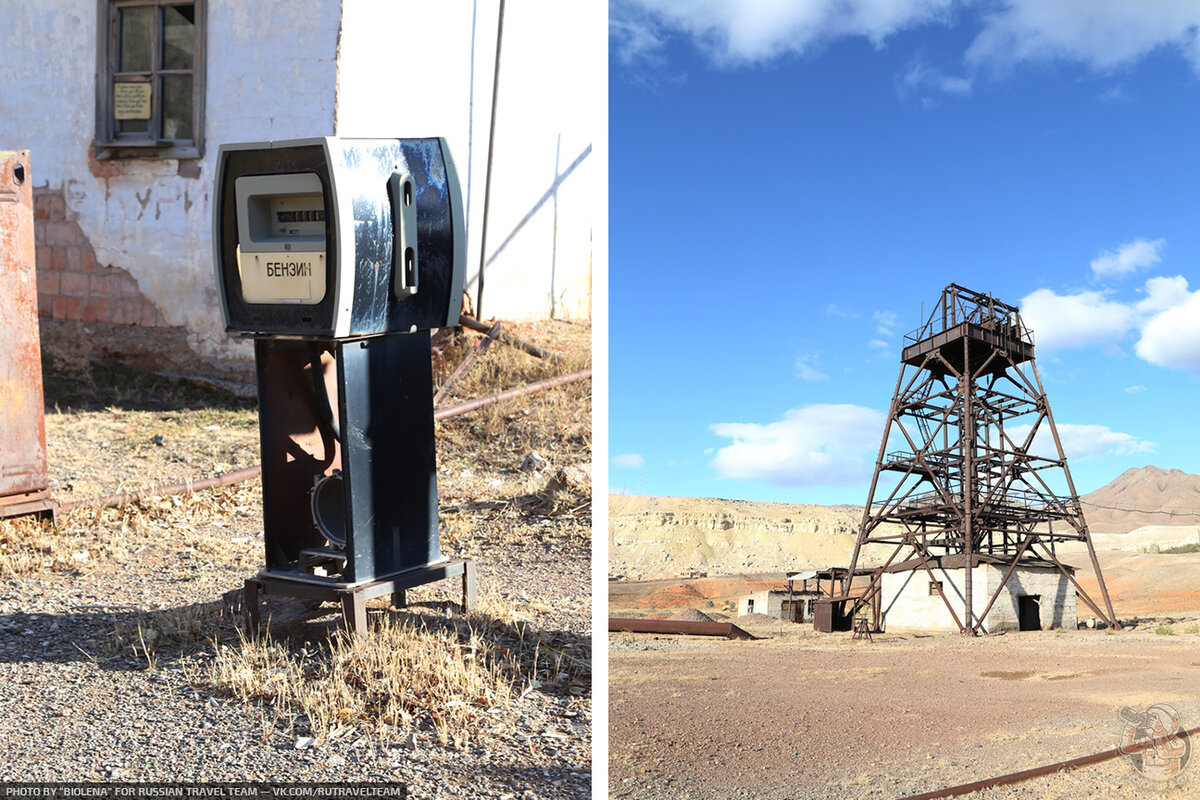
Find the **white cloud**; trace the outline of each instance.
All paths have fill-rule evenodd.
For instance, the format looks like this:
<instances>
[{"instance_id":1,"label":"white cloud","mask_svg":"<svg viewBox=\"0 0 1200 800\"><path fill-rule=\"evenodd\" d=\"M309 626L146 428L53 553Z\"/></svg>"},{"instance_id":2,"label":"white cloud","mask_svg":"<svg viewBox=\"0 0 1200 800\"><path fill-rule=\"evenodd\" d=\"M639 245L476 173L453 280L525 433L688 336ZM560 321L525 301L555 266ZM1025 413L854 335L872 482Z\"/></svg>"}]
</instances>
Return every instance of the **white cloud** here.
<instances>
[{"instance_id":1,"label":"white cloud","mask_svg":"<svg viewBox=\"0 0 1200 800\"><path fill-rule=\"evenodd\" d=\"M1020 304L1022 319L1033 331L1035 344L1043 351L1080 348L1098 344L1114 343L1122 339L1135 326L1136 316L1133 309L1126 305L1109 299L1107 294L1099 291L1089 291L1060 295L1049 289L1039 289L1022 299Z\"/></svg>"},{"instance_id":2,"label":"white cloud","mask_svg":"<svg viewBox=\"0 0 1200 800\"><path fill-rule=\"evenodd\" d=\"M880 339L872 339L868 342L868 346L876 350L887 350L889 346L888 342Z\"/></svg>"},{"instance_id":3,"label":"white cloud","mask_svg":"<svg viewBox=\"0 0 1200 800\"><path fill-rule=\"evenodd\" d=\"M826 380L828 376L814 367L813 362L817 360L817 354L798 354L795 363L797 377L803 380L812 382Z\"/></svg>"},{"instance_id":4,"label":"white cloud","mask_svg":"<svg viewBox=\"0 0 1200 800\"><path fill-rule=\"evenodd\" d=\"M817 486L850 485L869 479L884 423L884 414L873 409L847 404L819 404L788 410L781 420L767 424L745 423L718 423L710 426L710 430L719 437L731 439L732 443L720 448L710 463L721 477L761 480L787 486Z\"/></svg>"},{"instance_id":5,"label":"white cloud","mask_svg":"<svg viewBox=\"0 0 1200 800\"><path fill-rule=\"evenodd\" d=\"M803 54L832 40L855 36L865 37L878 47L893 33L927 23L946 20L958 0L749 0L619 0L611 5L610 25L615 34L618 58L625 64L662 46L663 28L686 33L717 65L734 66L766 61L788 54Z\"/></svg>"},{"instance_id":6,"label":"white cloud","mask_svg":"<svg viewBox=\"0 0 1200 800\"><path fill-rule=\"evenodd\" d=\"M1105 251L1090 262L1094 277L1119 277L1130 273L1140 268L1148 267L1161 262L1160 250L1165 244L1165 240L1160 238L1152 241L1140 238L1121 245L1114 251Z\"/></svg>"},{"instance_id":7,"label":"white cloud","mask_svg":"<svg viewBox=\"0 0 1200 800\"><path fill-rule=\"evenodd\" d=\"M675 34L688 38L717 66L732 67L765 62L790 54L803 55L839 39L862 36L879 49L893 34L931 24L946 25L969 13L978 18L971 23L982 28L963 56L969 70L987 67L1003 69L1023 62L1062 60L1080 63L1103 74L1135 63L1155 51L1173 51L1183 56L1200 75L1200 5L1193 0L1089 0L1080 3L1061 0L995 0L986 4L970 0L613 0L610 10L610 30L616 59L623 64L645 63L661 65L666 41ZM971 78L950 76L916 61L898 81L902 91L919 92L926 106L937 104L930 92L961 97L971 93ZM1120 89L1107 91L1105 99L1121 99Z\"/></svg>"},{"instance_id":8,"label":"white cloud","mask_svg":"<svg viewBox=\"0 0 1200 800\"><path fill-rule=\"evenodd\" d=\"M660 62L666 32L647 15L638 13L633 9L629 9L629 13L619 16L614 14L610 20L610 34L614 40L614 52L621 64L628 65L641 61Z\"/></svg>"},{"instance_id":9,"label":"white cloud","mask_svg":"<svg viewBox=\"0 0 1200 800\"><path fill-rule=\"evenodd\" d=\"M897 91L901 98L919 97L924 107L931 108L937 105L937 95L948 95L958 97L970 96L972 89L972 82L969 78L947 75L919 59L914 59L908 66L903 75L898 78Z\"/></svg>"},{"instance_id":10,"label":"white cloud","mask_svg":"<svg viewBox=\"0 0 1200 800\"><path fill-rule=\"evenodd\" d=\"M1132 99L1124 88L1120 86L1114 86L1100 93L1097 97L1101 102L1112 103L1128 103Z\"/></svg>"},{"instance_id":11,"label":"white cloud","mask_svg":"<svg viewBox=\"0 0 1200 800\"><path fill-rule=\"evenodd\" d=\"M898 317L896 313L891 311L875 311L873 317L877 324L877 333L881 336L890 336L894 333L898 323Z\"/></svg>"},{"instance_id":12,"label":"white cloud","mask_svg":"<svg viewBox=\"0 0 1200 800\"><path fill-rule=\"evenodd\" d=\"M1160 282L1158 294L1154 293L1147 282L1148 299L1142 302L1154 305L1168 302L1166 295L1173 294L1173 303L1158 310L1142 325L1141 336L1134 349L1139 357L1150 363L1168 368L1200 371L1200 292L1186 292L1186 279L1180 277L1176 279L1160 279L1164 282L1170 280L1182 281L1184 292L1178 295L1178 283L1169 288Z\"/></svg>"},{"instance_id":13,"label":"white cloud","mask_svg":"<svg viewBox=\"0 0 1200 800\"><path fill-rule=\"evenodd\" d=\"M1139 301L1123 302L1112 300L1110 293L1090 291L1061 295L1047 289L1036 290L1021 301L1022 318L1033 331L1035 343L1041 352L1098 345L1119 352L1116 346L1132 331L1139 333L1134 349L1139 358L1152 364L1172 369L1200 372L1200 292L1189 291L1187 278L1179 276L1148 278L1143 287L1144 298Z\"/></svg>"},{"instance_id":14,"label":"white cloud","mask_svg":"<svg viewBox=\"0 0 1200 800\"><path fill-rule=\"evenodd\" d=\"M613 466L621 468L636 469L642 469L644 466L644 459L641 454L633 453L615 455L610 459Z\"/></svg>"},{"instance_id":15,"label":"white cloud","mask_svg":"<svg viewBox=\"0 0 1200 800\"><path fill-rule=\"evenodd\" d=\"M1094 70L1103 72L1134 63L1159 48L1178 50L1200 73L1200 43L1197 38L1197 27L1200 23L1200 5L1192 0L1158 0L1154 2L1131 2L1127 0L1089 0L1085 2L1058 2L1043 0L1004 0L996 11L984 15L984 28L967 50L966 59L972 65L988 64L1003 66L1029 61L1063 59L1080 62Z\"/></svg>"},{"instance_id":16,"label":"white cloud","mask_svg":"<svg viewBox=\"0 0 1200 800\"><path fill-rule=\"evenodd\" d=\"M829 304L826 308L826 313L832 316L851 319L856 319L860 317L859 313L843 309L836 304Z\"/></svg>"},{"instance_id":17,"label":"white cloud","mask_svg":"<svg viewBox=\"0 0 1200 800\"><path fill-rule=\"evenodd\" d=\"M1106 426L1093 424L1067 424L1056 425L1063 448L1068 460L1153 452L1157 446L1152 442L1140 439L1131 434L1115 431ZM1043 423L1030 449L1035 455L1056 458L1057 454L1048 424ZM1031 426L1027 424L1007 427L1006 432L1018 445L1028 436Z\"/></svg>"},{"instance_id":18,"label":"white cloud","mask_svg":"<svg viewBox=\"0 0 1200 800\"><path fill-rule=\"evenodd\" d=\"M1138 394L1147 391L1147 387L1140 384L1136 384L1125 388L1123 391L1128 394Z\"/></svg>"},{"instance_id":19,"label":"white cloud","mask_svg":"<svg viewBox=\"0 0 1200 800\"><path fill-rule=\"evenodd\" d=\"M1147 280L1144 286L1146 297L1136 305L1138 311L1144 314L1153 314L1173 308L1185 303L1190 295L1188 289L1188 280L1181 275L1171 277L1157 277Z\"/></svg>"}]
</instances>

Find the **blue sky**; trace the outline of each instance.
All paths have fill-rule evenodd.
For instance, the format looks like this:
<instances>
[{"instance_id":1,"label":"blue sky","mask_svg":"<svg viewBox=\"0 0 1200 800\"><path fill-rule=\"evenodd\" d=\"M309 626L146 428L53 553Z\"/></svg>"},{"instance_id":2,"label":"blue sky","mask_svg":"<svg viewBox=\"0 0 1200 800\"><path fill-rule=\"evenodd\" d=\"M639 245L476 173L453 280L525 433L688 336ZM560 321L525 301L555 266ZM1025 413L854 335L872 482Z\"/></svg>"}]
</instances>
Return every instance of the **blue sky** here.
<instances>
[{"instance_id":1,"label":"blue sky","mask_svg":"<svg viewBox=\"0 0 1200 800\"><path fill-rule=\"evenodd\" d=\"M951 281L1020 306L1037 339L1037 363L1081 494L1097 488L1130 467L1151 464L1200 474L1200 39L1200 6L1182 3L909 0L824 2L617 0L610 10L609 363L610 490L615 493L719 497L806 503L863 503L899 367L899 345Z\"/></svg>"}]
</instances>

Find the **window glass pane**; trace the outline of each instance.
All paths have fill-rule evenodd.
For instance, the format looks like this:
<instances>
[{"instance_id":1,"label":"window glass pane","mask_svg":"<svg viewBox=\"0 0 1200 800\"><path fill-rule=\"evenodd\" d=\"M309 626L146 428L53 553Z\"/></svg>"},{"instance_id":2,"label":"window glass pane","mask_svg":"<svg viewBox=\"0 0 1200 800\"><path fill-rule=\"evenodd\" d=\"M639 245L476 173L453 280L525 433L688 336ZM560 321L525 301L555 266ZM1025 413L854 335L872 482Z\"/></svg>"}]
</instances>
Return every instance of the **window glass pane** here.
<instances>
[{"instance_id":1,"label":"window glass pane","mask_svg":"<svg viewBox=\"0 0 1200 800\"><path fill-rule=\"evenodd\" d=\"M118 71L147 71L151 69L151 43L154 9L149 7L120 8L119 15L120 56L118 66Z\"/></svg>"},{"instance_id":2,"label":"window glass pane","mask_svg":"<svg viewBox=\"0 0 1200 800\"><path fill-rule=\"evenodd\" d=\"M193 139L192 126L192 75L168 75L162 77L162 122L164 139Z\"/></svg>"},{"instance_id":3,"label":"window glass pane","mask_svg":"<svg viewBox=\"0 0 1200 800\"><path fill-rule=\"evenodd\" d=\"M169 6L163 8L163 69L192 69L195 39L194 24L194 7L190 4L185 5Z\"/></svg>"},{"instance_id":4,"label":"window glass pane","mask_svg":"<svg viewBox=\"0 0 1200 800\"><path fill-rule=\"evenodd\" d=\"M147 132L149 123L149 120L128 119L118 121L118 133L124 133Z\"/></svg>"}]
</instances>

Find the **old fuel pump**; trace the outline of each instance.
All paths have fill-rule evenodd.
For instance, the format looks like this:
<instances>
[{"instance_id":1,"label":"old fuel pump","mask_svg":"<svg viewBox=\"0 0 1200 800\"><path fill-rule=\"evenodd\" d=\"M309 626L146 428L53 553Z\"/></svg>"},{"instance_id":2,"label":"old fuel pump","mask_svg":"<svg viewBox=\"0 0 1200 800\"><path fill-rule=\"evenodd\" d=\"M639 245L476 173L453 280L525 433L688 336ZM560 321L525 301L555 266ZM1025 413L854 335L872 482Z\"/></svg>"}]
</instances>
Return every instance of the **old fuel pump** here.
<instances>
[{"instance_id":1,"label":"old fuel pump","mask_svg":"<svg viewBox=\"0 0 1200 800\"><path fill-rule=\"evenodd\" d=\"M429 329L458 324L465 267L463 204L449 149L443 139L349 139L323 138L221 146L218 154L214 192L214 261L227 330L255 339L262 463L265 569L246 583L245 603L251 628L258 624L258 596L265 593L339 601L352 632L364 636L366 599L387 594L402 605L405 589L461 574L464 609L474 602L474 563L445 557L440 552Z\"/></svg>"}]
</instances>

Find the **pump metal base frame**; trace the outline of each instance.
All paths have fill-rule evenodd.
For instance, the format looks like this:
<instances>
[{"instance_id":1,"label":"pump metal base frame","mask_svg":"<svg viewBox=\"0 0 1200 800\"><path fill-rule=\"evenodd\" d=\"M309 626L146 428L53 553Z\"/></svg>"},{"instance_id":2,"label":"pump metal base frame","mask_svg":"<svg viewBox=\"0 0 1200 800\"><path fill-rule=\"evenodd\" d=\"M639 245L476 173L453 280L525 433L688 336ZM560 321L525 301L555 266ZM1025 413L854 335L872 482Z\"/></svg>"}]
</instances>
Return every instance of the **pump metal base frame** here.
<instances>
[{"instance_id":1,"label":"pump metal base frame","mask_svg":"<svg viewBox=\"0 0 1200 800\"><path fill-rule=\"evenodd\" d=\"M267 594L339 603L347 629L356 639L365 640L367 633L366 600L390 594L394 606L401 608L406 605L405 590L461 575L462 579L462 609L464 613L474 607L476 600L476 572L474 559L450 559L439 563L415 568L381 579L354 585L325 584L290 578L264 572L245 581L244 604L247 627L252 636L260 629L260 596Z\"/></svg>"}]
</instances>

